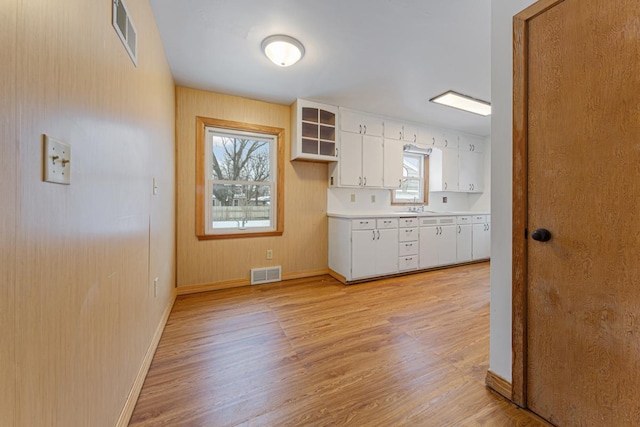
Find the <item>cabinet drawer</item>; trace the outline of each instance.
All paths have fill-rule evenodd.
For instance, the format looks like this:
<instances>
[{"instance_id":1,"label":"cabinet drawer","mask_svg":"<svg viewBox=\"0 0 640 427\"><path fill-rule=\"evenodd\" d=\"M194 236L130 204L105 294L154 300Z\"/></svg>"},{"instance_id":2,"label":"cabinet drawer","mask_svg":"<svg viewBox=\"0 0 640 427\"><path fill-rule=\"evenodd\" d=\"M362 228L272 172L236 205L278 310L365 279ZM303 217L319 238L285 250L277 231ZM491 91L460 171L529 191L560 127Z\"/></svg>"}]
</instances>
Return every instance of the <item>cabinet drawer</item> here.
<instances>
[{"instance_id":1,"label":"cabinet drawer","mask_svg":"<svg viewBox=\"0 0 640 427\"><path fill-rule=\"evenodd\" d=\"M487 216L485 215L474 215L473 218L473 222L474 224L485 223L487 220Z\"/></svg>"},{"instance_id":2,"label":"cabinet drawer","mask_svg":"<svg viewBox=\"0 0 640 427\"><path fill-rule=\"evenodd\" d=\"M457 219L457 224L472 224L472 216L458 216Z\"/></svg>"},{"instance_id":3,"label":"cabinet drawer","mask_svg":"<svg viewBox=\"0 0 640 427\"><path fill-rule=\"evenodd\" d=\"M377 229L382 229L397 228L398 226L398 219L396 218L388 218L384 219L377 219L376 223L377 225Z\"/></svg>"},{"instance_id":4,"label":"cabinet drawer","mask_svg":"<svg viewBox=\"0 0 640 427\"><path fill-rule=\"evenodd\" d=\"M375 229L376 221L375 219L355 219L357 220L352 220L352 224L351 226L352 230L364 230Z\"/></svg>"},{"instance_id":5,"label":"cabinet drawer","mask_svg":"<svg viewBox=\"0 0 640 427\"><path fill-rule=\"evenodd\" d=\"M418 221L417 217L412 217L414 218L400 218L399 221L399 226L402 228L406 228L417 227L418 225Z\"/></svg>"},{"instance_id":6,"label":"cabinet drawer","mask_svg":"<svg viewBox=\"0 0 640 427\"><path fill-rule=\"evenodd\" d=\"M417 269L418 265L418 257L417 255L413 255L411 256L405 256L399 257L399 263L398 261L399 271L405 271L410 270Z\"/></svg>"},{"instance_id":7,"label":"cabinet drawer","mask_svg":"<svg viewBox=\"0 0 640 427\"><path fill-rule=\"evenodd\" d=\"M417 241L418 239L418 228L416 227L414 228L401 228L399 231L399 241L402 242L413 241Z\"/></svg>"},{"instance_id":8,"label":"cabinet drawer","mask_svg":"<svg viewBox=\"0 0 640 427\"><path fill-rule=\"evenodd\" d=\"M399 243L399 256L417 255L418 253L419 243L415 241L411 241L413 242L407 242Z\"/></svg>"}]
</instances>

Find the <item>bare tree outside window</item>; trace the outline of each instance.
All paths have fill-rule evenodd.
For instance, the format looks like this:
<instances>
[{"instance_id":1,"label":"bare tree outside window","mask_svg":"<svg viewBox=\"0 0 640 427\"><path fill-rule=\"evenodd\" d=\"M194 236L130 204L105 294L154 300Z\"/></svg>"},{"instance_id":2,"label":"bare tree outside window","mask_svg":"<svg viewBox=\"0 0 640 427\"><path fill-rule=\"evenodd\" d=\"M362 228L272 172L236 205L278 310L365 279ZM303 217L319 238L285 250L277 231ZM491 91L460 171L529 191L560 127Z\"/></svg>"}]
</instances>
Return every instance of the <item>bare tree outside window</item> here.
<instances>
[{"instance_id":1,"label":"bare tree outside window","mask_svg":"<svg viewBox=\"0 0 640 427\"><path fill-rule=\"evenodd\" d=\"M210 172L212 203L211 228L236 228L241 229L270 227L272 219L271 197L274 183L272 159L275 144L272 137L248 134L243 132L232 132L220 129L208 128L210 137Z\"/></svg>"}]
</instances>

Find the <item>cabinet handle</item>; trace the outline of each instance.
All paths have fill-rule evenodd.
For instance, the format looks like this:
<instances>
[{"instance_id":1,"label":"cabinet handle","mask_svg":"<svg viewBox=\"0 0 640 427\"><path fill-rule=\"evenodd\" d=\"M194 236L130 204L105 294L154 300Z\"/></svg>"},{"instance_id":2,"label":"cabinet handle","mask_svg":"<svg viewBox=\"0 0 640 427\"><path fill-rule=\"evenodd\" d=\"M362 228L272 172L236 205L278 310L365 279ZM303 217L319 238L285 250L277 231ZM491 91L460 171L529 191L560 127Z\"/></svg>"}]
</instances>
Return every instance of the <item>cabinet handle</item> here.
<instances>
[{"instance_id":1,"label":"cabinet handle","mask_svg":"<svg viewBox=\"0 0 640 427\"><path fill-rule=\"evenodd\" d=\"M335 151L335 157L338 157L339 156L338 153L339 150L336 146Z\"/></svg>"},{"instance_id":2,"label":"cabinet handle","mask_svg":"<svg viewBox=\"0 0 640 427\"><path fill-rule=\"evenodd\" d=\"M380 238L380 232L378 229L377 234L377 240L381 239Z\"/></svg>"},{"instance_id":3,"label":"cabinet handle","mask_svg":"<svg viewBox=\"0 0 640 427\"><path fill-rule=\"evenodd\" d=\"M448 147L448 141L449 140L445 139L445 143L444 146L447 147Z\"/></svg>"},{"instance_id":4,"label":"cabinet handle","mask_svg":"<svg viewBox=\"0 0 640 427\"><path fill-rule=\"evenodd\" d=\"M432 137L432 145L435 145L435 137Z\"/></svg>"},{"instance_id":5,"label":"cabinet handle","mask_svg":"<svg viewBox=\"0 0 640 427\"><path fill-rule=\"evenodd\" d=\"M359 126L360 131L359 132L361 135L363 132L363 128L361 124Z\"/></svg>"},{"instance_id":6,"label":"cabinet handle","mask_svg":"<svg viewBox=\"0 0 640 427\"><path fill-rule=\"evenodd\" d=\"M399 179L399 184L398 188L401 188L402 186L402 179Z\"/></svg>"},{"instance_id":7,"label":"cabinet handle","mask_svg":"<svg viewBox=\"0 0 640 427\"><path fill-rule=\"evenodd\" d=\"M363 126L364 130L364 134L368 133L367 132L367 129L366 124Z\"/></svg>"},{"instance_id":8,"label":"cabinet handle","mask_svg":"<svg viewBox=\"0 0 640 427\"><path fill-rule=\"evenodd\" d=\"M362 185L366 186L367 185L366 181L367 183L366 177L364 177L364 184Z\"/></svg>"},{"instance_id":9,"label":"cabinet handle","mask_svg":"<svg viewBox=\"0 0 640 427\"><path fill-rule=\"evenodd\" d=\"M445 182L444 185L444 189L446 190L448 186L447 182Z\"/></svg>"},{"instance_id":10,"label":"cabinet handle","mask_svg":"<svg viewBox=\"0 0 640 427\"><path fill-rule=\"evenodd\" d=\"M415 144L417 141L417 134L414 134L413 141Z\"/></svg>"},{"instance_id":11,"label":"cabinet handle","mask_svg":"<svg viewBox=\"0 0 640 427\"><path fill-rule=\"evenodd\" d=\"M362 186L362 177L359 177L359 186Z\"/></svg>"},{"instance_id":12,"label":"cabinet handle","mask_svg":"<svg viewBox=\"0 0 640 427\"><path fill-rule=\"evenodd\" d=\"M402 140L403 139L403 135L402 132L399 132L399 140Z\"/></svg>"},{"instance_id":13,"label":"cabinet handle","mask_svg":"<svg viewBox=\"0 0 640 427\"><path fill-rule=\"evenodd\" d=\"M372 230L372 234L373 236L372 240L375 240L375 230Z\"/></svg>"},{"instance_id":14,"label":"cabinet handle","mask_svg":"<svg viewBox=\"0 0 640 427\"><path fill-rule=\"evenodd\" d=\"M459 224L458 229L458 234L461 234L461 227Z\"/></svg>"}]
</instances>

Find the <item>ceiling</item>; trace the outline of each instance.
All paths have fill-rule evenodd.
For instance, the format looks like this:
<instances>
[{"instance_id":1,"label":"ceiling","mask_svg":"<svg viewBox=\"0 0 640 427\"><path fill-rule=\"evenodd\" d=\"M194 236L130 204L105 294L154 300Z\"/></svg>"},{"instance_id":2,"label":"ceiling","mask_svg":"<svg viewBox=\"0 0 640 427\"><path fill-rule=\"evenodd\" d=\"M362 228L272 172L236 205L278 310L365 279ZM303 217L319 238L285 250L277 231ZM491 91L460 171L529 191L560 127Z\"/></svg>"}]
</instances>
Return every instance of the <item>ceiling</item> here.
<instances>
[{"instance_id":1,"label":"ceiling","mask_svg":"<svg viewBox=\"0 0 640 427\"><path fill-rule=\"evenodd\" d=\"M483 136L490 134L490 117L484 117L432 103L428 99L449 89L488 101L491 93L490 60L490 28L491 0L160 0L150 0L174 78L178 85L288 105L297 98L301 98L444 128L448 128ZM259 47L263 39L272 34L287 34L300 40L307 52L299 63L287 68L277 67L268 60Z\"/></svg>"}]
</instances>

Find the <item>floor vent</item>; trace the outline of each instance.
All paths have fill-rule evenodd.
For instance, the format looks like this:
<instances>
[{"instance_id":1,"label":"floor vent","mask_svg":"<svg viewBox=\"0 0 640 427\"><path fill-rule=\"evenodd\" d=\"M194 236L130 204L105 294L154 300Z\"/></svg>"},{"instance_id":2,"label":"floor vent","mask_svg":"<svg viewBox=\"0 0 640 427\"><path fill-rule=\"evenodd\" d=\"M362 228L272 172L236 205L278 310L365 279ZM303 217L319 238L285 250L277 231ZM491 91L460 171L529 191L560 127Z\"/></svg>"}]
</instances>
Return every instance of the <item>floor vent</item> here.
<instances>
[{"instance_id":1,"label":"floor vent","mask_svg":"<svg viewBox=\"0 0 640 427\"><path fill-rule=\"evenodd\" d=\"M130 57L135 66L137 66L137 33L130 18L128 10L122 0L113 0L113 26L122 42Z\"/></svg>"},{"instance_id":2,"label":"floor vent","mask_svg":"<svg viewBox=\"0 0 640 427\"><path fill-rule=\"evenodd\" d=\"M281 265L276 267L261 268L251 269L251 285L254 285L266 283L281 281Z\"/></svg>"}]
</instances>

